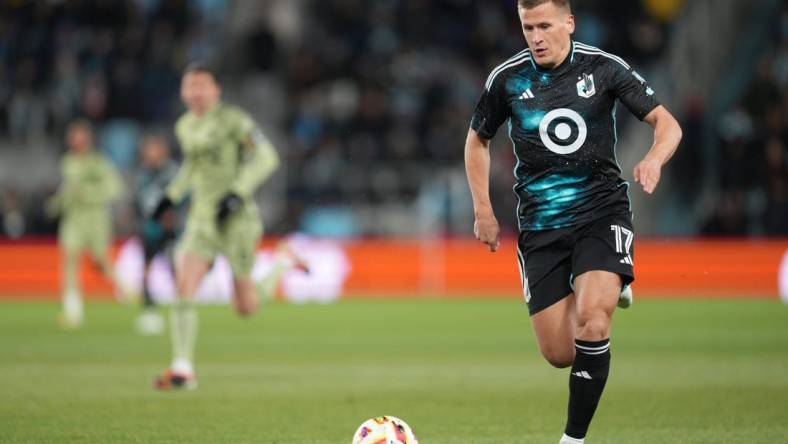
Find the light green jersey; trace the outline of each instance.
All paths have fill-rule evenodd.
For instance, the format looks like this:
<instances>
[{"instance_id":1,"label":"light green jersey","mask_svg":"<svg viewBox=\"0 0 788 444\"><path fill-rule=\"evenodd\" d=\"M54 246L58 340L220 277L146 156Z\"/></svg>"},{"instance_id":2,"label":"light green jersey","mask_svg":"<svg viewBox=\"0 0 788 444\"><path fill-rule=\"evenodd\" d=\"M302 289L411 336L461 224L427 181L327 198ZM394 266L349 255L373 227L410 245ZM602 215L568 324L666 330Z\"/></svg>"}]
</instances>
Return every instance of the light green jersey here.
<instances>
[{"instance_id":1,"label":"light green jersey","mask_svg":"<svg viewBox=\"0 0 788 444\"><path fill-rule=\"evenodd\" d=\"M219 103L201 117L189 112L179 118L175 127L175 133L182 150L184 159L178 174L167 189L167 195L174 202L179 202L191 191L191 206L188 218L211 222L215 220L218 201L229 192L233 192L243 199L245 211L257 215L258 211L253 199L254 192L274 171L279 165L279 156L248 114L239 108Z\"/></svg>"},{"instance_id":2,"label":"light green jersey","mask_svg":"<svg viewBox=\"0 0 788 444\"><path fill-rule=\"evenodd\" d=\"M123 184L121 177L109 161L102 155L96 152L91 152L80 155L68 153L63 156L61 163L62 184L52 202L54 212L61 214L66 220L76 216L85 215L104 215L108 216L110 203L118 198L122 192Z\"/></svg>"}]
</instances>

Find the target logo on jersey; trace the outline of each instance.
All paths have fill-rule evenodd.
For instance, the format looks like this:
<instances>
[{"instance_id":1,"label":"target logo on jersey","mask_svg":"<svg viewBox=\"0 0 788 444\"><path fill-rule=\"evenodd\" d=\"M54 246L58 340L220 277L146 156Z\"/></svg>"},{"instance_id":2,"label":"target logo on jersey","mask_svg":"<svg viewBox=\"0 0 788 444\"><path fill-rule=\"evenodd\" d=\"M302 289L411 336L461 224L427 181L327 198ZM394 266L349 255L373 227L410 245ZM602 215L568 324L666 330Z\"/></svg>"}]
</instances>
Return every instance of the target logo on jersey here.
<instances>
[{"instance_id":1,"label":"target logo on jersey","mask_svg":"<svg viewBox=\"0 0 788 444\"><path fill-rule=\"evenodd\" d=\"M580 114L573 110L566 108L560 108L551 111L544 116L541 121L539 127L539 132L541 140L547 149L555 153L563 155L570 154L580 149L585 142L587 137L587 126L585 121Z\"/></svg>"}]
</instances>

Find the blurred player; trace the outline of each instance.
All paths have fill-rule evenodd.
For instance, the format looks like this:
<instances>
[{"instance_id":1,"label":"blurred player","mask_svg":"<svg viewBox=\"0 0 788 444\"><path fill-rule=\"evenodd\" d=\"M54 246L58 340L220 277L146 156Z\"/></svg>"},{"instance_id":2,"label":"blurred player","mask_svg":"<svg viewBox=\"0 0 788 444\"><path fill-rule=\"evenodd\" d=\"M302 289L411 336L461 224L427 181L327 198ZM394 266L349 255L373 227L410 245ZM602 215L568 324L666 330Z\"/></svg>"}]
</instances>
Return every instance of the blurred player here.
<instances>
[{"instance_id":1,"label":"blurred player","mask_svg":"<svg viewBox=\"0 0 788 444\"><path fill-rule=\"evenodd\" d=\"M567 425L560 443L583 443L609 374L611 317L618 302L627 307L632 299L627 286L634 280L632 256L633 231L627 182L623 181L615 156L616 134L614 111L618 99L632 114L654 127L654 143L645 158L635 167L634 177L650 195L659 181L661 168L674 153L681 138L681 129L669 112L656 100L652 87L621 58L570 39L575 25L568 0L518 0L518 11L528 48L502 63L490 74L472 119L465 147L466 168L473 197L475 215L474 234L494 252L499 247L499 226L491 207L489 193L489 144L501 124L508 119L517 162L515 191L520 201L517 211L519 222L518 256L523 289L540 349L547 361L558 368L571 367Z\"/></svg>"},{"instance_id":2,"label":"blurred player","mask_svg":"<svg viewBox=\"0 0 788 444\"><path fill-rule=\"evenodd\" d=\"M174 209L167 209L154 220L153 215L157 206L165 194L166 188L175 176L178 170L177 166L170 156L170 150L165 139L159 136L154 135L143 138L140 156L141 167L136 176L134 189L135 205L141 221L139 235L143 245L144 257L144 268L142 285L143 301L143 311L137 319L137 329L140 334L147 335L161 334L164 327L164 319L156 307L148 286L148 279L151 262L158 254L163 253L169 260L171 256L169 248L176 236L176 215Z\"/></svg>"},{"instance_id":3,"label":"blurred player","mask_svg":"<svg viewBox=\"0 0 788 444\"><path fill-rule=\"evenodd\" d=\"M70 124L67 129L66 140L68 151L61 160L62 183L57 192L47 203L47 210L52 216L60 215L60 221L58 238L62 256L62 305L61 324L68 328L76 328L82 325L84 315L82 297L78 279L78 270L81 254L87 249L102 272L109 280L115 283L114 271L108 256L112 232L110 204L120 196L123 186L122 181L115 169L105 157L94 150L93 143L93 131L89 122L80 120Z\"/></svg>"},{"instance_id":4,"label":"blurred player","mask_svg":"<svg viewBox=\"0 0 788 444\"><path fill-rule=\"evenodd\" d=\"M247 316L255 311L257 304L257 290L250 276L257 246L262 234L262 223L252 194L279 166L278 153L245 111L219 102L221 90L214 72L203 64L192 64L185 70L181 85L181 97L188 110L176 123L175 132L183 152L184 160L178 174L168 188L155 213L156 219L191 192L191 203L184 234L177 248L176 263L176 284L178 297L171 311L173 358L170 368L156 379L156 387L162 389L195 387L196 383L193 360L198 324L194 296L202 279L210 269L218 253L226 257L233 271L234 305L238 315Z\"/></svg>"}]
</instances>

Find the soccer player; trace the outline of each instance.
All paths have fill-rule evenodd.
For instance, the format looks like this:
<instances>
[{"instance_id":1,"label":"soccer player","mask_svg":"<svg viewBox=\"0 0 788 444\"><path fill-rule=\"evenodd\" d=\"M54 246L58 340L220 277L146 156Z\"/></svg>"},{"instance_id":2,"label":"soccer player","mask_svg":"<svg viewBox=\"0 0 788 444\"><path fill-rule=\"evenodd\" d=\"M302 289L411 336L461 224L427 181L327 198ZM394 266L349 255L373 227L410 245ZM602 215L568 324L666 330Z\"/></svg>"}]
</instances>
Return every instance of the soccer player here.
<instances>
[{"instance_id":1,"label":"soccer player","mask_svg":"<svg viewBox=\"0 0 788 444\"><path fill-rule=\"evenodd\" d=\"M181 84L181 97L188 111L177 120L175 133L185 157L176 177L168 187L165 196L157 206L154 217L158 219L170 208L191 192L191 202L184 233L176 250L176 274L177 300L171 310L170 322L172 335L173 359L170 368L155 380L158 389L191 388L196 386L193 358L198 326L198 321L193 299L202 279L210 269L213 261L218 254L224 255L230 264L234 280L234 305L238 315L247 316L255 311L257 303L257 290L250 276L257 246L262 234L262 223L252 194L279 167L278 153L245 111L220 102L221 89L214 72L207 65L196 63L186 67Z\"/></svg>"},{"instance_id":2,"label":"soccer player","mask_svg":"<svg viewBox=\"0 0 788 444\"><path fill-rule=\"evenodd\" d=\"M137 331L144 335L158 335L164 330L164 319L156 307L147 284L150 266L154 258L162 252L170 259L169 248L176 237L176 215L174 210L168 209L162 212L158 219L152 218L157 206L165 194L166 188L176 175L178 167L171 158L169 146L163 136L151 135L143 138L141 145L140 158L141 167L135 178L134 193L136 210L140 218L139 236L143 243L144 265L142 288L143 311L137 319Z\"/></svg>"},{"instance_id":3,"label":"soccer player","mask_svg":"<svg viewBox=\"0 0 788 444\"><path fill-rule=\"evenodd\" d=\"M112 232L112 222L110 212L110 204L120 196L123 188L122 180L116 170L105 157L94 150L93 143L93 131L89 122L79 119L68 126L66 136L68 151L61 160L62 183L57 192L47 203L47 212L53 216L60 216L58 240L60 246L62 262L62 312L60 318L61 324L67 328L77 328L82 325L84 314L82 298L78 277L78 268L81 255L84 251L88 251L104 275L115 284L114 272L108 253Z\"/></svg>"},{"instance_id":4,"label":"soccer player","mask_svg":"<svg viewBox=\"0 0 788 444\"><path fill-rule=\"evenodd\" d=\"M494 252L499 247L499 226L491 207L488 187L490 162L489 145L499 126L508 119L516 159L514 191L519 199L517 214L519 224L518 257L524 294L540 350L547 361L557 368L570 367L568 418L561 444L583 443L609 374L611 317L620 298L623 306L629 303L625 289L633 280L633 230L628 189L616 160L615 101L620 101L630 112L654 128L654 143L634 170L634 179L651 195L659 182L661 168L675 152L682 134L678 123L657 100L649 84L621 58L571 39L575 24L568 0L518 0L518 12L527 47L495 68L490 74L472 118L465 148L466 169L473 199L475 216L474 235Z\"/></svg>"}]
</instances>

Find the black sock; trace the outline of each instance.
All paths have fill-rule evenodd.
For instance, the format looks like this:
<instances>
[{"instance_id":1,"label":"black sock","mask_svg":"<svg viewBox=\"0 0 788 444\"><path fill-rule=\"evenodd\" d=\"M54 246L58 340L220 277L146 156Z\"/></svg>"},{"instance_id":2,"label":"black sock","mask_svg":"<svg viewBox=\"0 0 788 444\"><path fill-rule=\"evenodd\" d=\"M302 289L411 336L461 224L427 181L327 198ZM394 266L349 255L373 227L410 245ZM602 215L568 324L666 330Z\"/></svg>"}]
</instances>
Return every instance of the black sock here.
<instances>
[{"instance_id":1,"label":"black sock","mask_svg":"<svg viewBox=\"0 0 788 444\"><path fill-rule=\"evenodd\" d=\"M150 264L146 264L146 271L143 275L143 280L142 284L143 292L143 308L146 309L154 308L156 304L155 303L148 287L148 274L147 270Z\"/></svg>"},{"instance_id":2,"label":"black sock","mask_svg":"<svg viewBox=\"0 0 788 444\"><path fill-rule=\"evenodd\" d=\"M572 438L581 439L585 437L607 381L610 365L609 338L596 342L586 341L575 339L576 353L569 380L570 393L568 407L568 418L565 433Z\"/></svg>"}]
</instances>

